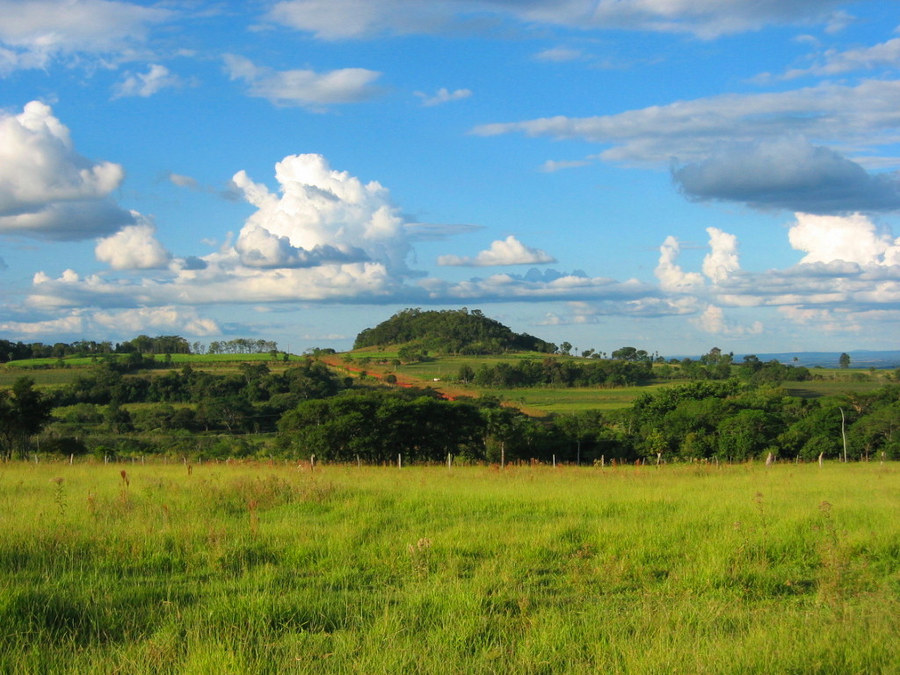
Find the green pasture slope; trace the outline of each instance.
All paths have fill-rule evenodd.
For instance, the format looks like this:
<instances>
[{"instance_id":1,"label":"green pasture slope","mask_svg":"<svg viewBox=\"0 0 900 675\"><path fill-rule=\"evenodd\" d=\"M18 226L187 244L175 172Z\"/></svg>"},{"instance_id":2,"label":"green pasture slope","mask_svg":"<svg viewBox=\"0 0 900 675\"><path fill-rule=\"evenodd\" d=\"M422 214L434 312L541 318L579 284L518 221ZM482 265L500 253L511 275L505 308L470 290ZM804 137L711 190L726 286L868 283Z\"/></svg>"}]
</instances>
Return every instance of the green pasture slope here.
<instances>
[{"instance_id":1,"label":"green pasture slope","mask_svg":"<svg viewBox=\"0 0 900 675\"><path fill-rule=\"evenodd\" d=\"M569 359L573 357L527 352L493 355L440 355L421 362L392 365L390 361L397 358L397 350L392 348L381 349L371 347L333 356L328 359L339 368L363 370L380 378L392 373L419 384L446 391L455 397L463 393L473 396L494 396L510 403L533 415L562 414L591 410L611 410L629 407L640 394L654 391L662 387L685 383L686 379L658 379L647 385L618 387L525 387L508 389L492 387L479 387L458 382L457 377L462 366L468 366L476 371L483 366L493 367L500 363L513 363L524 360L540 361L547 358ZM805 398L867 392L878 388L894 380L894 371L870 371L827 369L816 369L815 373L820 379L801 382L785 382L781 384L789 395ZM575 361L582 362L586 360L575 357Z\"/></svg>"},{"instance_id":2,"label":"green pasture slope","mask_svg":"<svg viewBox=\"0 0 900 675\"><path fill-rule=\"evenodd\" d=\"M80 357L74 356L62 359L48 358L20 360L0 364L0 387L10 387L18 377L26 376L34 380L37 387L44 389L69 384L76 376L81 375L102 362L102 357ZM172 354L170 363L174 369L189 365L196 370L208 371L220 374L239 371L240 363L265 363L274 372L279 372L305 357L290 354L286 363L282 352L275 359L269 354ZM156 355L155 358L160 367L152 370L142 370L141 373L165 373L165 355ZM119 355L123 360L126 355Z\"/></svg>"},{"instance_id":3,"label":"green pasture slope","mask_svg":"<svg viewBox=\"0 0 900 675\"><path fill-rule=\"evenodd\" d=\"M610 388L596 387L587 388L541 387L506 389L462 384L455 379L464 364L476 370L484 365L492 367L500 363L514 363L525 359L542 360L549 355L532 352L485 356L441 356L422 362L394 366L388 362L397 357L396 350L367 348L329 357L328 361L348 373L355 374L362 370L381 378L392 372L418 385L445 391L450 395L494 396L510 403L533 415L576 412L590 410L610 410L627 407L642 393L686 381L682 379L668 380L659 379L648 385ZM24 376L32 378L39 389L46 390L66 385L99 363L101 358L83 357L68 357L64 359L32 359L0 364L0 388L11 386L17 378ZM884 385L893 374L888 371L851 371L821 368L817 373L821 380L783 384L788 394L808 398L829 395L869 391ZM238 373L243 362L264 363L274 372L280 372L307 357L290 354L287 362L281 352L276 359L269 354L171 354L171 367L178 368L188 365L195 369L222 375ZM163 374L166 368L138 371L142 374ZM161 366L165 357L157 355ZM553 356L548 358L572 358Z\"/></svg>"},{"instance_id":4,"label":"green pasture slope","mask_svg":"<svg viewBox=\"0 0 900 675\"><path fill-rule=\"evenodd\" d=\"M889 673L900 664L900 474L895 463L632 467L471 467L359 468L352 466L299 467L267 464L135 465L6 463L0 468L0 671L10 673L481 673Z\"/></svg>"}]
</instances>

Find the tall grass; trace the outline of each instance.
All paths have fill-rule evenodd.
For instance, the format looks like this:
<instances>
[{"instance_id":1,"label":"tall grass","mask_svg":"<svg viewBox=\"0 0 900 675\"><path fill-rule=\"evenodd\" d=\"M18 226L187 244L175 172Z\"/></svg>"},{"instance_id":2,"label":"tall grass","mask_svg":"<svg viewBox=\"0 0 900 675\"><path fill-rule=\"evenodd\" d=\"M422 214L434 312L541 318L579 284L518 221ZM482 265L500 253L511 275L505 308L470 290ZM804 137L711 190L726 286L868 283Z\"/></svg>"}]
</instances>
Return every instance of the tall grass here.
<instances>
[{"instance_id":1,"label":"tall grass","mask_svg":"<svg viewBox=\"0 0 900 675\"><path fill-rule=\"evenodd\" d=\"M394 468L320 467L315 470L261 464L129 467L8 463L0 466L0 666L2 672L143 673L190 672L585 672L888 672L900 662L897 617L900 613L900 537L898 475L895 465L775 465L585 468L514 467Z\"/></svg>"}]
</instances>

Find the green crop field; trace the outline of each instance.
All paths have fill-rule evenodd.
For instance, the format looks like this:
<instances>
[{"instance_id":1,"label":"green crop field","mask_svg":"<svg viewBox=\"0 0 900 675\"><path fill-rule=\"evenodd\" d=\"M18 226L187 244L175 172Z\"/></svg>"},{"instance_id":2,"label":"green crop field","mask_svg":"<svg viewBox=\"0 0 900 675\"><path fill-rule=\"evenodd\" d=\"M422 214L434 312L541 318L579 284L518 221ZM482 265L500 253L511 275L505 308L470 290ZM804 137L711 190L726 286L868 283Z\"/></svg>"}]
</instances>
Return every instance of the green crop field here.
<instances>
[{"instance_id":1,"label":"green crop field","mask_svg":"<svg viewBox=\"0 0 900 675\"><path fill-rule=\"evenodd\" d=\"M521 407L531 413L537 414L560 413L570 413L591 410L609 410L629 407L640 393L655 391L663 385L647 385L641 386L606 388L551 388L483 389L481 393L497 396Z\"/></svg>"},{"instance_id":2,"label":"green crop field","mask_svg":"<svg viewBox=\"0 0 900 675\"><path fill-rule=\"evenodd\" d=\"M805 398L813 398L824 396L847 394L848 392L861 393L873 391L885 385L885 379L873 379L869 381L832 380L817 380L802 382L787 382L782 385L787 391L789 395Z\"/></svg>"},{"instance_id":3,"label":"green crop field","mask_svg":"<svg viewBox=\"0 0 900 675\"><path fill-rule=\"evenodd\" d=\"M84 375L90 371L86 368L58 368L34 370L4 366L0 366L0 388L10 388L16 380L22 377L27 377L33 380L37 388L44 390L66 385L73 381L77 375Z\"/></svg>"},{"instance_id":4,"label":"green crop field","mask_svg":"<svg viewBox=\"0 0 900 675\"><path fill-rule=\"evenodd\" d=\"M305 672L412 673L866 673L895 672L900 659L900 473L894 463L633 467L377 467L246 464L158 465L9 463L0 466L0 672L11 673L282 673Z\"/></svg>"}]
</instances>

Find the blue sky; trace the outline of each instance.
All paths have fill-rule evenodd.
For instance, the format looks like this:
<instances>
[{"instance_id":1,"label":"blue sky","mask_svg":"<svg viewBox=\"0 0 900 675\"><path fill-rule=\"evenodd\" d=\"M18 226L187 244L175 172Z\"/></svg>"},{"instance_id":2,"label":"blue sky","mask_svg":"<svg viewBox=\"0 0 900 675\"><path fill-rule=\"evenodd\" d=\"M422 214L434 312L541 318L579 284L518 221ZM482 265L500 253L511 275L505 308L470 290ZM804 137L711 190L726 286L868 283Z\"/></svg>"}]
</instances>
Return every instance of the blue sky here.
<instances>
[{"instance_id":1,"label":"blue sky","mask_svg":"<svg viewBox=\"0 0 900 675\"><path fill-rule=\"evenodd\" d=\"M110 0L0 0L0 337L47 342L175 334L203 343L228 337L263 337L297 353L315 345L347 349L357 333L405 307L480 309L518 331L607 353L626 344L665 354L703 353L713 346L736 352L896 349L900 315L900 3L883 0L336 0L119 2Z\"/></svg>"}]
</instances>

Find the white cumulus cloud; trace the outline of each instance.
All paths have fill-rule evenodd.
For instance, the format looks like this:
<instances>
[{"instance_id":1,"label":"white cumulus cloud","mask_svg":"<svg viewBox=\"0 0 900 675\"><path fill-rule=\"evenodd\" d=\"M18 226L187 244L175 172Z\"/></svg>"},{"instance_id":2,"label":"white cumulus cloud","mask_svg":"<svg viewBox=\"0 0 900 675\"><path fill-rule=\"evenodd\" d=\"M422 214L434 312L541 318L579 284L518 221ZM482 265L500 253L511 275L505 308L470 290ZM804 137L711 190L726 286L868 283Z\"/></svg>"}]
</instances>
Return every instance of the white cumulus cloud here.
<instances>
[{"instance_id":1,"label":"white cumulus cloud","mask_svg":"<svg viewBox=\"0 0 900 675\"><path fill-rule=\"evenodd\" d=\"M677 262L681 249L680 243L675 237L670 235L664 241L660 248L660 255L654 273L659 280L662 289L671 292L690 292L703 287L704 283L701 274L694 272L685 272Z\"/></svg>"},{"instance_id":2,"label":"white cumulus cloud","mask_svg":"<svg viewBox=\"0 0 900 675\"><path fill-rule=\"evenodd\" d=\"M731 273L740 269L738 253L738 244L736 236L710 226L706 231L709 235L710 252L704 258L702 268L704 274L714 283L718 283L728 278Z\"/></svg>"},{"instance_id":3,"label":"white cumulus cloud","mask_svg":"<svg viewBox=\"0 0 900 675\"><path fill-rule=\"evenodd\" d=\"M100 240L94 249L97 260L107 263L113 270L137 270L156 269L164 267L170 262L171 256L156 238L153 224L133 211L138 224L128 226L111 236Z\"/></svg>"},{"instance_id":4,"label":"white cumulus cloud","mask_svg":"<svg viewBox=\"0 0 900 675\"><path fill-rule=\"evenodd\" d=\"M709 304L699 316L692 320L692 323L705 332L715 334L736 336L745 335L754 335L761 334L765 328L760 321L755 321L748 325L740 325L726 319L723 311L720 307Z\"/></svg>"},{"instance_id":5,"label":"white cumulus cloud","mask_svg":"<svg viewBox=\"0 0 900 675\"><path fill-rule=\"evenodd\" d=\"M323 156L316 154L286 156L276 167L275 175L280 187L280 194L270 193L267 187L251 180L245 172L238 172L232 179L247 201L257 207L257 211L248 218L238 237L236 248L243 263L255 267L307 267L327 263L349 263L367 260L376 261L397 272L406 271L405 260L410 250L404 221L398 209L391 203L389 191L376 181L365 183L346 172L333 170Z\"/></svg>"},{"instance_id":6,"label":"white cumulus cloud","mask_svg":"<svg viewBox=\"0 0 900 675\"><path fill-rule=\"evenodd\" d=\"M489 249L479 252L475 257L463 257L452 255L446 255L438 257L438 264L442 266L462 266L479 267L553 263L557 260L544 251L526 246L519 241L515 236L511 235L504 240L493 241Z\"/></svg>"},{"instance_id":7,"label":"white cumulus cloud","mask_svg":"<svg viewBox=\"0 0 900 675\"><path fill-rule=\"evenodd\" d=\"M0 232L60 239L79 239L106 234L132 221L131 215L118 207L109 199L110 193L119 187L124 177L124 169L118 164L106 161L94 162L83 157L75 150L67 127L58 120L49 106L38 101L30 101L19 115L0 113Z\"/></svg>"},{"instance_id":8,"label":"white cumulus cloud","mask_svg":"<svg viewBox=\"0 0 900 675\"><path fill-rule=\"evenodd\" d=\"M825 216L802 213L795 213L795 222L789 230L789 240L792 247L806 253L801 263L808 264L841 261L867 266L872 265L900 265L900 238L894 238L889 231L879 231L875 224L867 217L859 213L848 216Z\"/></svg>"}]
</instances>

